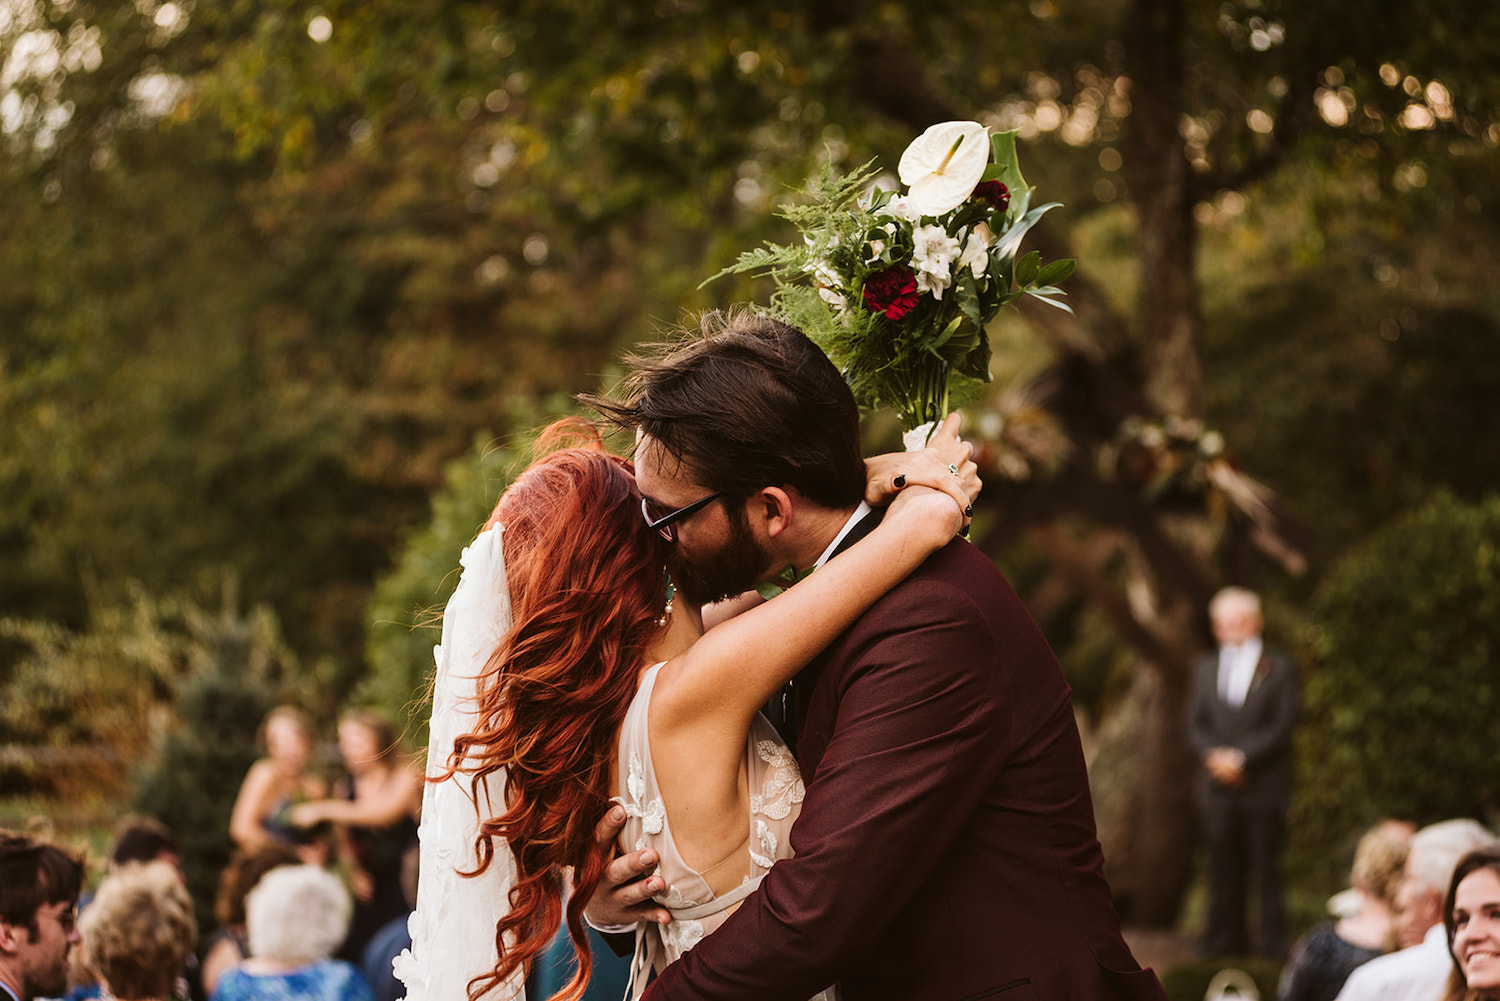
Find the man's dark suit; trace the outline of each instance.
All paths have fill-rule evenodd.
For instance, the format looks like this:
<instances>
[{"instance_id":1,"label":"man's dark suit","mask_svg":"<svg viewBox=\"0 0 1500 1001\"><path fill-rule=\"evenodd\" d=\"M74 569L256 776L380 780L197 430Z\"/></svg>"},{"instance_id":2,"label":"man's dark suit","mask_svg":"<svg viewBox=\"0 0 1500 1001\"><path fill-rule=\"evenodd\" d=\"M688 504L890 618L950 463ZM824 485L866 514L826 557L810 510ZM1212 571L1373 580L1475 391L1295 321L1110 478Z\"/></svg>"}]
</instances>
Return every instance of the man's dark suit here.
<instances>
[{"instance_id":1,"label":"man's dark suit","mask_svg":"<svg viewBox=\"0 0 1500 1001\"><path fill-rule=\"evenodd\" d=\"M1261 899L1259 953L1281 959L1288 941L1279 867L1286 811L1292 788L1292 736L1300 704L1295 667L1287 656L1265 650L1258 661L1242 707L1234 707L1220 696L1218 654L1205 657L1198 662L1189 716L1188 736L1200 759L1215 747L1234 747L1244 754L1244 783L1235 789L1215 782L1204 768L1199 774L1197 794L1209 850L1209 917L1203 944L1204 952L1218 956L1248 953L1245 923L1247 870L1257 873Z\"/></svg>"},{"instance_id":2,"label":"man's dark suit","mask_svg":"<svg viewBox=\"0 0 1500 1001\"><path fill-rule=\"evenodd\" d=\"M733 916L657 979L648 997L801 1001L837 979L848 1001L953 1001L971 998L1165 998L1154 974L1140 969L1123 940L1105 879L1069 688L1050 649L1015 593L989 561L966 542L955 542L936 554L876 604L800 676L798 757L808 788L801 815L790 834L796 857L778 863Z\"/></svg>"}]
</instances>

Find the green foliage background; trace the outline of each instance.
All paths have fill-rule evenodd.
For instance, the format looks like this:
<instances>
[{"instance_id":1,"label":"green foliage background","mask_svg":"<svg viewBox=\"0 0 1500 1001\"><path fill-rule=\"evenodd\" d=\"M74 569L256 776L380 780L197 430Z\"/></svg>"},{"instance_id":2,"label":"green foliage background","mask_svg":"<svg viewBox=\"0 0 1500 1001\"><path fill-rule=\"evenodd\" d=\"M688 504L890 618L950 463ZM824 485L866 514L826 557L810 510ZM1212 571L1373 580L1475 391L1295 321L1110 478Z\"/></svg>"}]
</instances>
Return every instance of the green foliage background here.
<instances>
[{"instance_id":1,"label":"green foliage background","mask_svg":"<svg viewBox=\"0 0 1500 1001\"><path fill-rule=\"evenodd\" d=\"M1214 509L1179 534L1214 542L1217 573L1267 591L1277 636L1309 635L1300 871L1335 889L1356 827L1378 812L1495 811L1457 781L1472 764L1460 731L1493 696L1495 588L1485 589L1500 465L1500 308L1500 75L1493 58L1500 5L1438 0L1365 17L1332 0L1032 2L641 3L336 0L320 5L81 0L0 7L0 121L0 745L30 753L108 744L142 768L140 802L203 836L202 888L264 697L299 701L327 726L345 703L372 701L414 722L438 632L421 624L447 600L461 550L496 499L530 429L610 379L617 354L693 309L768 297L769 287L745 277L697 287L748 248L791 237L773 209L826 164L894 163L920 124L967 116L1022 129L1020 157L1041 198L1063 202L1031 236L1081 263L1071 282L1093 350L1071 358L1032 314L1004 315L989 329L995 380L970 411L999 469L980 528L1044 521L1082 491L1057 470L1087 468L1087 443L1115 433L1087 404L1111 399L1109 384L1086 382L1071 411L1043 412L1082 357L1132 387L1149 377L1155 328L1142 311L1166 269L1143 221L1156 192L1185 185L1192 245L1185 311L1200 320L1201 418L1226 438L1234 465L1272 488L1300 525L1309 571L1291 578L1233 537L1234 517ZM1104 604L1058 591L1055 569L1029 539L1009 536L996 554L1033 604L1096 723L1120 708L1136 660ZM16 767L8 755L0 772L11 788L86 786L114 766ZM262 678L209 638L253 618L278 669ZM1186 140L1164 169L1140 155L1153 120ZM1140 68L1182 61L1187 83L1163 106ZM1062 528L1083 538L1116 495L1071 507ZM1099 573L1118 587L1132 558L1129 540ZM55 44L56 63L10 61L42 38ZM1035 447L1019 465L988 417ZM890 421L869 422L872 448L890 441ZM312 16L329 18L326 42L309 37Z\"/></svg>"},{"instance_id":2,"label":"green foliage background","mask_svg":"<svg viewBox=\"0 0 1500 1001\"><path fill-rule=\"evenodd\" d=\"M1413 512L1401 516L1359 545L1322 584L1312 611L1308 638L1305 692L1307 721L1299 740L1301 797L1293 825L1299 838L1328 852L1383 817L1394 816L1425 824L1456 817L1478 817L1493 823L1500 814L1500 789L1495 782L1493 743L1500 711L1500 671L1495 670L1500 644L1500 496L1469 505L1443 492Z\"/></svg>"}]
</instances>

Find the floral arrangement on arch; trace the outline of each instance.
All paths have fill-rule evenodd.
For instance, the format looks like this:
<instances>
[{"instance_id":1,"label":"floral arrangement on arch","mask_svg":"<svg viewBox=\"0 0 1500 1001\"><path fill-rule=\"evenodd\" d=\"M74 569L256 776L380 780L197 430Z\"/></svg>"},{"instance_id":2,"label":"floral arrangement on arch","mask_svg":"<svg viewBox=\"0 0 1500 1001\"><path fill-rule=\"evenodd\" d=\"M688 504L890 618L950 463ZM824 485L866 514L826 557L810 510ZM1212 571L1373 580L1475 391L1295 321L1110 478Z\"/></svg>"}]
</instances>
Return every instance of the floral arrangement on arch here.
<instances>
[{"instance_id":1,"label":"floral arrangement on arch","mask_svg":"<svg viewBox=\"0 0 1500 1001\"><path fill-rule=\"evenodd\" d=\"M975 122L950 122L932 126L907 148L897 168L905 193L882 190L875 183L882 173L873 161L841 178L828 167L806 188L807 203L788 206L779 213L799 227L803 245L769 245L746 253L717 276L746 272L771 276L777 285L771 305L810 336L842 371L862 407L895 407L910 447L920 447L936 422L950 410L950 379L989 382L990 347L985 327L1003 306L1025 295L1068 311L1058 284L1074 271L1072 259L1042 264L1036 251L1017 258L1022 237L1056 202L1031 208L1031 195L1017 164L1014 131L994 133Z\"/></svg>"}]
</instances>

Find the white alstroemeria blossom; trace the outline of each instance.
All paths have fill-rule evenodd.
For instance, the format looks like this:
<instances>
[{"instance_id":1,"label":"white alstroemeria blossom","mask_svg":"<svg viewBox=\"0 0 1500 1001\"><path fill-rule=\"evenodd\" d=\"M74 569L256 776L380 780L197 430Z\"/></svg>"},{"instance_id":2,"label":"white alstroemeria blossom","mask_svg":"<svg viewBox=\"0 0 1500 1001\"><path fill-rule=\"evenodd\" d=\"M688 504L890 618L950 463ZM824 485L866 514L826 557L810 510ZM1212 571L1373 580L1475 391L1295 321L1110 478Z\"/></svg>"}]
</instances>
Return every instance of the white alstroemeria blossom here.
<instances>
[{"instance_id":1,"label":"white alstroemeria blossom","mask_svg":"<svg viewBox=\"0 0 1500 1001\"><path fill-rule=\"evenodd\" d=\"M841 286L841 277L837 271L825 261L819 261L808 269L814 275L814 283L820 297L827 303L840 311L847 307L847 300L839 290Z\"/></svg>"},{"instance_id":2,"label":"white alstroemeria blossom","mask_svg":"<svg viewBox=\"0 0 1500 1001\"><path fill-rule=\"evenodd\" d=\"M907 196L896 195L883 208L883 212L893 218L913 225L920 221L922 213L911 201Z\"/></svg>"},{"instance_id":3,"label":"white alstroemeria blossom","mask_svg":"<svg viewBox=\"0 0 1500 1001\"><path fill-rule=\"evenodd\" d=\"M954 121L931 126L903 152L898 168L899 179L908 186L907 200L923 215L936 216L956 208L969 197L982 177L990 152L988 129L973 121Z\"/></svg>"},{"instance_id":4,"label":"white alstroemeria blossom","mask_svg":"<svg viewBox=\"0 0 1500 1001\"><path fill-rule=\"evenodd\" d=\"M969 267L976 278L984 277L989 259L988 244L981 232L976 231L969 235L959 260L959 267Z\"/></svg>"},{"instance_id":5,"label":"white alstroemeria blossom","mask_svg":"<svg viewBox=\"0 0 1500 1001\"><path fill-rule=\"evenodd\" d=\"M934 298L941 299L943 292L952 282L951 265L960 255L961 245L940 226L930 225L916 227L913 232L914 249L912 262L915 270L918 290L932 293Z\"/></svg>"}]
</instances>

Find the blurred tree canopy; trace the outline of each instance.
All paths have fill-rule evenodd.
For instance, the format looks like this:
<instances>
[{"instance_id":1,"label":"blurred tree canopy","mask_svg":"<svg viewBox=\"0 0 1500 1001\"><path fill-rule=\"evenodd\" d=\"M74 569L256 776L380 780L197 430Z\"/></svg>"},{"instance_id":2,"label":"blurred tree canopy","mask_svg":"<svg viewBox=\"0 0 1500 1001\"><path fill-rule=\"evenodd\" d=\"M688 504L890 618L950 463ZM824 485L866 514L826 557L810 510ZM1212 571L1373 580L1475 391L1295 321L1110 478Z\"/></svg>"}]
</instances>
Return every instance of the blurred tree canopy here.
<instances>
[{"instance_id":1,"label":"blurred tree canopy","mask_svg":"<svg viewBox=\"0 0 1500 1001\"><path fill-rule=\"evenodd\" d=\"M1064 206L1033 235L1046 256L1080 258L1069 289L1076 316L1030 309L997 323L994 390L971 414L988 475L977 540L1014 575L1068 668L1096 737L1101 826L1126 919L1166 924L1175 916L1193 853L1180 713L1191 656L1207 643L1202 606L1216 585L1234 580L1270 591L1273 631L1294 634L1306 597L1351 544L1441 487L1471 501L1495 487L1498 459L1471 445L1500 431L1496 376L1500 76L1491 57L1500 7L1443 0L1366 15L1329 0L1035 0L998 4L748 0L729 9L695 0L474 3L7 0L0 17L0 611L67 630L87 630L89 579L105 592L171 595L232 572L249 603L272 607L304 663L326 665L323 699L399 697L367 670L393 640L381 630L439 585L393 563L476 438L506 437L575 391L598 388L618 351L691 308L765 296L754 282L697 284L761 238L787 236L770 211L819 164L890 163L926 124L957 117L1020 130L1026 176ZM24 644L0 637L0 684L14 684ZM890 430L870 422L872 448Z\"/></svg>"}]
</instances>

